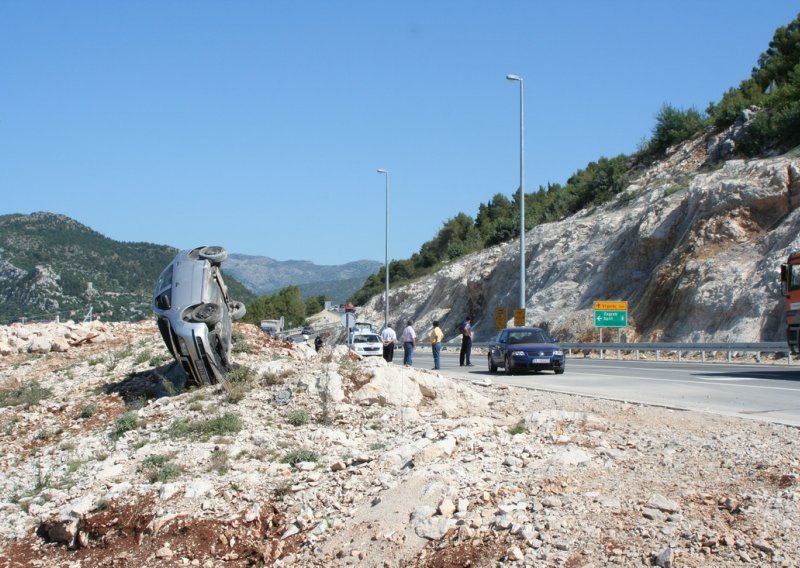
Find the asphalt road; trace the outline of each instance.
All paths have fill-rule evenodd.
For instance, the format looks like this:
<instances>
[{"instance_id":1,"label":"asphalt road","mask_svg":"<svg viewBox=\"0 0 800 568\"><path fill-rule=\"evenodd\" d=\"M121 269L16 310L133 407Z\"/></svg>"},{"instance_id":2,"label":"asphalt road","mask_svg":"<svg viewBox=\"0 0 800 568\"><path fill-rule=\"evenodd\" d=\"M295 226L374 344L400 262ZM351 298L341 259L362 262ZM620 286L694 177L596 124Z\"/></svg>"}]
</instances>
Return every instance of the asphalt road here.
<instances>
[{"instance_id":1,"label":"asphalt road","mask_svg":"<svg viewBox=\"0 0 800 568\"><path fill-rule=\"evenodd\" d=\"M683 362L627 361L574 358L568 358L566 372L560 376L548 371L535 374L506 376L501 368L498 373L489 373L485 354L476 351L472 359L474 367L459 367L457 351L445 351L442 355L442 374L466 380L484 380L491 377L493 382L675 408L702 411L792 425L800 427L800 366L762 364L758 365ZM430 349L420 348L415 351L414 367L428 369L434 366ZM393 362L402 364L402 349L398 349Z\"/></svg>"}]
</instances>

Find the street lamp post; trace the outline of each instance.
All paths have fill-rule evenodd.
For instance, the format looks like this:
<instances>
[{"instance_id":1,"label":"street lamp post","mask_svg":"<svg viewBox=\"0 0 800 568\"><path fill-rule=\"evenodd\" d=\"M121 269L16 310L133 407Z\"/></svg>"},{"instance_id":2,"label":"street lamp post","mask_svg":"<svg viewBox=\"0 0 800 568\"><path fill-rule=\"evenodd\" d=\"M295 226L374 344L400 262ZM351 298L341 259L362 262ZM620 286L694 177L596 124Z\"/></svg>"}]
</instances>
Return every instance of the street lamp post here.
<instances>
[{"instance_id":1,"label":"street lamp post","mask_svg":"<svg viewBox=\"0 0 800 568\"><path fill-rule=\"evenodd\" d=\"M385 216L385 287L384 314L385 318L384 323L384 330L388 325L389 303L389 271L388 248L388 235L389 213L389 172L385 169L377 169L377 172L385 175L385 193L386 197Z\"/></svg>"},{"instance_id":2,"label":"street lamp post","mask_svg":"<svg viewBox=\"0 0 800 568\"><path fill-rule=\"evenodd\" d=\"M520 88L520 116L519 120L520 128L520 140L519 144L520 152L519 160L520 180L519 185L520 196L520 288L519 305L521 309L525 309L526 302L525 285L525 219L524 166L524 95L523 78L517 75L510 74L506 76L507 80L518 81Z\"/></svg>"}]
</instances>

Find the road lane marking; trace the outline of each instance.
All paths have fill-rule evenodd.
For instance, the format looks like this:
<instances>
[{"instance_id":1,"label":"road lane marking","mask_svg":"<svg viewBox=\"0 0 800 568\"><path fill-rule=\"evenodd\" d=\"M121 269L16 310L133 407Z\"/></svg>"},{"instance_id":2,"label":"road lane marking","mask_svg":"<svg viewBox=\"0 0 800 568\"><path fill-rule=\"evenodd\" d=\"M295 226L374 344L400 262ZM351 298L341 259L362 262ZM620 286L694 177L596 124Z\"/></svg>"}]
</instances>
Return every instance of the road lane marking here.
<instances>
[{"instance_id":1,"label":"road lane marking","mask_svg":"<svg viewBox=\"0 0 800 568\"><path fill-rule=\"evenodd\" d=\"M661 382L688 384L697 384L699 379L692 380L678 379L664 379L645 377L620 377L619 375L609 374L591 373L569 372L570 376L580 375L590 377L605 377L617 379L626 379L642 381ZM762 385L754 385L736 384L731 386L746 388L770 390L796 392L800 392L800 388L793 388ZM763 379L751 379L754 380L765 380Z\"/></svg>"}]
</instances>

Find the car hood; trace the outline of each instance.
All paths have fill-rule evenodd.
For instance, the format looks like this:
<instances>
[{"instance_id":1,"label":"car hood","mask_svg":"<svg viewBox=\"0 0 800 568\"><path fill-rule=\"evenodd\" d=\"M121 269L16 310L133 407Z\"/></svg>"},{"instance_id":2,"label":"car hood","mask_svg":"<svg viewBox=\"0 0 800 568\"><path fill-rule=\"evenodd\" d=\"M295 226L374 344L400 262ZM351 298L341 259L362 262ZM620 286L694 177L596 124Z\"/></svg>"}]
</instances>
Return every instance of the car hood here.
<instances>
[{"instance_id":1,"label":"car hood","mask_svg":"<svg viewBox=\"0 0 800 568\"><path fill-rule=\"evenodd\" d=\"M508 350L523 350L527 351L531 350L534 351L539 350L544 351L556 349L560 348L559 344L545 343L521 343L517 344L508 344Z\"/></svg>"}]
</instances>

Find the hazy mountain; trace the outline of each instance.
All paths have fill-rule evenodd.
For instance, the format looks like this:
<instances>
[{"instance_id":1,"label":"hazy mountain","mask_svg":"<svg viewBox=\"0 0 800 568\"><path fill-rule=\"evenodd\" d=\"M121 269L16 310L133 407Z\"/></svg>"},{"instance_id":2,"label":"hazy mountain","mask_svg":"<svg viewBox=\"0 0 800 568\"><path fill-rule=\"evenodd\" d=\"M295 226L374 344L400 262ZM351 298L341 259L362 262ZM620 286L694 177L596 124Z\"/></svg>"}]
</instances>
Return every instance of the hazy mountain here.
<instances>
[{"instance_id":1,"label":"hazy mountain","mask_svg":"<svg viewBox=\"0 0 800 568\"><path fill-rule=\"evenodd\" d=\"M376 272L382 263L376 261L366 260L353 261L343 265L318 265L311 262L294 260L280 261L268 257L231 254L224 264L226 273L231 274L256 294L271 294L287 286L296 285L300 288L303 296L323 295L337 303L343 302L362 285L365 279Z\"/></svg>"}]
</instances>

